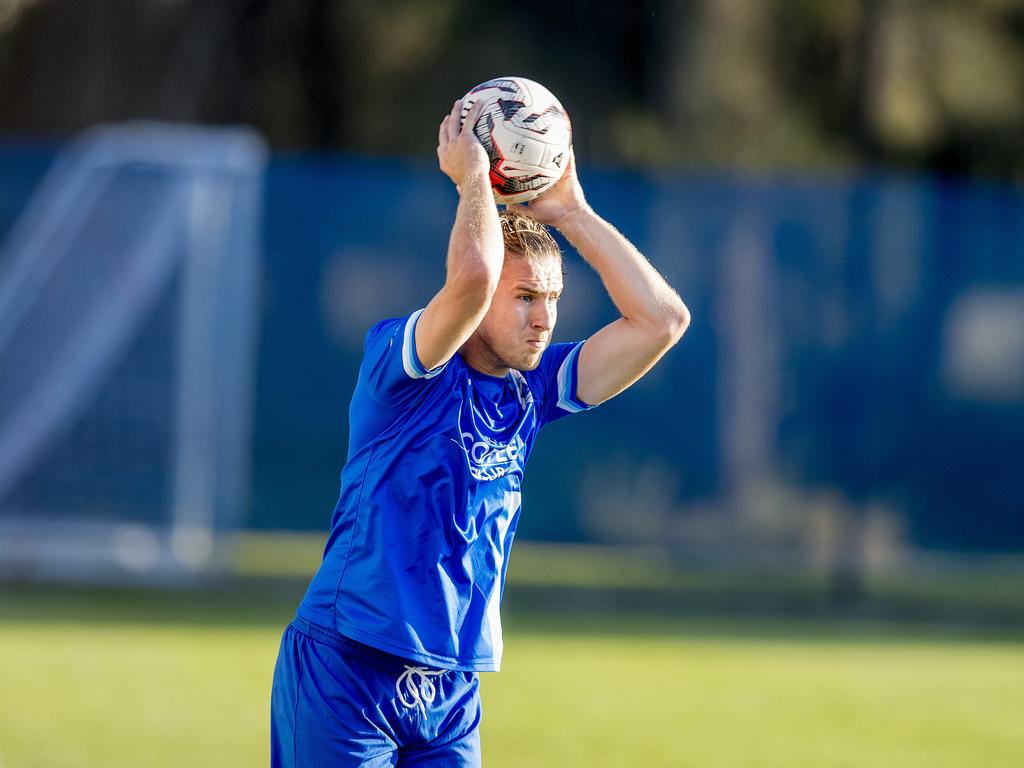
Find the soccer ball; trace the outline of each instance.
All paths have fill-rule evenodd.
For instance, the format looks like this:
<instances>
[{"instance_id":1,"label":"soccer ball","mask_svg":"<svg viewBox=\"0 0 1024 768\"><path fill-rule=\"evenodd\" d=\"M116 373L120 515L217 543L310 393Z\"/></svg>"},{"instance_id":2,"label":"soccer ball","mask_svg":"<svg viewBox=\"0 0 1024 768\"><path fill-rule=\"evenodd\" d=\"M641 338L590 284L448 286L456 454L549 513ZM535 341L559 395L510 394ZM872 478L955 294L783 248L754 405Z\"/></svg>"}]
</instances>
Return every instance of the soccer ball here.
<instances>
[{"instance_id":1,"label":"soccer ball","mask_svg":"<svg viewBox=\"0 0 1024 768\"><path fill-rule=\"evenodd\" d=\"M560 179L568 162L572 139L572 129L567 113L555 96L539 83L520 77L502 77L487 81L471 89L463 98L460 122L464 120L471 106L479 99L486 103L473 129L488 153L490 160L490 179L496 202L500 204L511 204L529 201L546 190Z\"/></svg>"}]
</instances>

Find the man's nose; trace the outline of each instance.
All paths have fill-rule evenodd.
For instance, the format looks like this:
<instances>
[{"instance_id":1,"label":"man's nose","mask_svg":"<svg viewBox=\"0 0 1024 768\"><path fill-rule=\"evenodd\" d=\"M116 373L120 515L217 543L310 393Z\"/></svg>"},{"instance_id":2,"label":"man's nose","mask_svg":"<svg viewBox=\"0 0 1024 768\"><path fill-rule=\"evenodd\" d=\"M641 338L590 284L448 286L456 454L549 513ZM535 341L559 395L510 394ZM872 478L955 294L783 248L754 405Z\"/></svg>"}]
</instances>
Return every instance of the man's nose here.
<instances>
[{"instance_id":1,"label":"man's nose","mask_svg":"<svg viewBox=\"0 0 1024 768\"><path fill-rule=\"evenodd\" d=\"M554 326L556 318L556 307L552 302L542 301L537 303L533 317L533 323L534 327L545 330L550 330Z\"/></svg>"}]
</instances>

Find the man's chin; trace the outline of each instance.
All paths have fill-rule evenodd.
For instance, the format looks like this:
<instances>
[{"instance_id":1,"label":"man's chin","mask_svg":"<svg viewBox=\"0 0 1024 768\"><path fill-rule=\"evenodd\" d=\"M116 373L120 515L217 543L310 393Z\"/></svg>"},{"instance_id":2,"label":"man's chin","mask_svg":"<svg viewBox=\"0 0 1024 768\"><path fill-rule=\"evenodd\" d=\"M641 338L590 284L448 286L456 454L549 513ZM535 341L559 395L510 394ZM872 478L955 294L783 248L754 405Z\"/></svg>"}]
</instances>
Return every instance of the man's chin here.
<instances>
[{"instance_id":1,"label":"man's chin","mask_svg":"<svg viewBox=\"0 0 1024 768\"><path fill-rule=\"evenodd\" d=\"M525 356L515 365L513 366L516 370L523 371L530 371L534 370L539 366L544 350L542 349Z\"/></svg>"}]
</instances>

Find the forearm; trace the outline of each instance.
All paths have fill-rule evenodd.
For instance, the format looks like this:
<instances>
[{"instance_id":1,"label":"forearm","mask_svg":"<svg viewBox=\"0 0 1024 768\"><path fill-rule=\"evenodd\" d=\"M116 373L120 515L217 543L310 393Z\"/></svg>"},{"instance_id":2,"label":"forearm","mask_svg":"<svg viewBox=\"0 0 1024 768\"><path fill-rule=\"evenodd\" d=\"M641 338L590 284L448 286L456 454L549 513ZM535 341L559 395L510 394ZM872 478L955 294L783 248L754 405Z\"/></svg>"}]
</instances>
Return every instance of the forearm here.
<instances>
[{"instance_id":1,"label":"forearm","mask_svg":"<svg viewBox=\"0 0 1024 768\"><path fill-rule=\"evenodd\" d=\"M458 120L462 102L456 101L449 115L444 118L439 128L438 156L440 168L458 187L459 199L448 247L445 283L420 314L415 325L415 352L420 364L429 371L448 361L471 336L488 310L501 273L503 262L503 237L488 177L489 164L486 153L471 129L480 113L481 103L473 105L464 124Z\"/></svg>"},{"instance_id":2,"label":"forearm","mask_svg":"<svg viewBox=\"0 0 1024 768\"><path fill-rule=\"evenodd\" d=\"M558 224L559 229L600 276L613 302L625 320L636 326L657 334L664 333L677 339L689 322L689 313L678 295L646 259L624 236L586 205L566 215Z\"/></svg>"},{"instance_id":3,"label":"forearm","mask_svg":"<svg viewBox=\"0 0 1024 768\"><path fill-rule=\"evenodd\" d=\"M476 173L463 181L459 188L459 202L449 241L446 284L481 284L492 292L500 274L503 262L503 242L500 224L490 185L486 173Z\"/></svg>"}]
</instances>

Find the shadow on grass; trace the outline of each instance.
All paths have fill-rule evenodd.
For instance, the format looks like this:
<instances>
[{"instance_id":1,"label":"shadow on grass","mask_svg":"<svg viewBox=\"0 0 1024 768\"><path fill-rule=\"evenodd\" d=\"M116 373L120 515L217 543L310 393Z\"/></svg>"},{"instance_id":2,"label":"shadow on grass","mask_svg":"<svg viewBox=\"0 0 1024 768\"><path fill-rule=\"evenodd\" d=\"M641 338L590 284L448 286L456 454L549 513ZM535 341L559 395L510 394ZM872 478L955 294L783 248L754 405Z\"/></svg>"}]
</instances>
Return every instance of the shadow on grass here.
<instances>
[{"instance_id":1,"label":"shadow on grass","mask_svg":"<svg viewBox=\"0 0 1024 768\"><path fill-rule=\"evenodd\" d=\"M169 625L177 624L219 626L234 625L283 627L290 621L306 587L306 583L293 580L261 580L249 579L223 582L185 589L10 583L0 585L0 623L11 621L42 623L108 624L115 623Z\"/></svg>"},{"instance_id":2,"label":"shadow on grass","mask_svg":"<svg viewBox=\"0 0 1024 768\"><path fill-rule=\"evenodd\" d=\"M819 592L735 590L710 592L674 589L597 589L581 587L546 587L518 584L507 590L503 612L506 631L558 635L647 636L720 636L734 639L857 642L957 642L963 640L1024 643L1024 626L1008 615L954 607L938 611L934 605L875 599L837 604ZM283 628L291 619L305 590L306 580L247 578L228 580L188 590L14 583L0 585L0 626L5 623L101 625Z\"/></svg>"}]
</instances>

